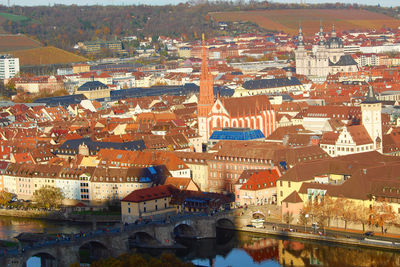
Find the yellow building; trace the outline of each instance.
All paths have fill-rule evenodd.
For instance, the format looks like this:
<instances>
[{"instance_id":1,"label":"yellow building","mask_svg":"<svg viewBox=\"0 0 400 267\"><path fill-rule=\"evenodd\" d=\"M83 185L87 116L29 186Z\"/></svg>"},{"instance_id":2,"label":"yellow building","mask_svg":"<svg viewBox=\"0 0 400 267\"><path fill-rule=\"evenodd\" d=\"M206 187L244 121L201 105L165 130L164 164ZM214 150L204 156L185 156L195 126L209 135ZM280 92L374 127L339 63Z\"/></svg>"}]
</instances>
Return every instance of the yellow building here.
<instances>
[{"instance_id":1,"label":"yellow building","mask_svg":"<svg viewBox=\"0 0 400 267\"><path fill-rule=\"evenodd\" d=\"M147 218L156 219L164 219L168 216L176 213L176 209L170 205L171 198L175 189L173 186L167 185L158 186L144 189L135 190L131 193L121 200L121 207L122 223L132 223L141 218L143 219Z\"/></svg>"},{"instance_id":2,"label":"yellow building","mask_svg":"<svg viewBox=\"0 0 400 267\"><path fill-rule=\"evenodd\" d=\"M213 158L213 154L209 153L182 152L175 152L176 155L190 168L191 172L191 177L194 183L199 187L201 191L209 191L208 184L208 166L207 161Z\"/></svg>"},{"instance_id":3,"label":"yellow building","mask_svg":"<svg viewBox=\"0 0 400 267\"><path fill-rule=\"evenodd\" d=\"M77 89L75 93L78 94L82 94L88 99L110 98L110 89L104 84L98 81L89 81L84 84Z\"/></svg>"},{"instance_id":4,"label":"yellow building","mask_svg":"<svg viewBox=\"0 0 400 267\"><path fill-rule=\"evenodd\" d=\"M328 195L334 200L338 198L353 201L354 205L367 207L370 208L376 204L387 202L395 213L400 213L400 183L398 180L398 174L400 171L400 157L383 155L375 151L373 151L311 162L299 164L289 170L279 179L277 184L278 198L278 205L286 204L285 198L297 191L299 196L304 203L311 201L318 201ZM292 209L291 212L295 213Z\"/></svg>"},{"instance_id":5,"label":"yellow building","mask_svg":"<svg viewBox=\"0 0 400 267\"><path fill-rule=\"evenodd\" d=\"M90 65L86 64L76 64L72 67L73 69L73 73L76 74L82 73L85 72L90 72Z\"/></svg>"}]
</instances>

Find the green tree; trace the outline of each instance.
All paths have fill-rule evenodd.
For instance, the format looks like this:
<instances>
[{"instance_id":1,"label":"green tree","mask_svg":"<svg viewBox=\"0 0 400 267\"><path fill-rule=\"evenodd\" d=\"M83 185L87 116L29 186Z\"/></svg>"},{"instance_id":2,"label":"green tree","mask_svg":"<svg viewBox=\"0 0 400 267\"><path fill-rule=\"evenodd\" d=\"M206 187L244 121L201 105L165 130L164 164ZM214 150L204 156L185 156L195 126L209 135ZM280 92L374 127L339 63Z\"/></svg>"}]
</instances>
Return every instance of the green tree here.
<instances>
[{"instance_id":1,"label":"green tree","mask_svg":"<svg viewBox=\"0 0 400 267\"><path fill-rule=\"evenodd\" d=\"M39 207L50 208L58 208L61 204L64 198L64 196L60 188L57 187L47 186L34 191L33 198L33 199L37 204Z\"/></svg>"}]
</instances>

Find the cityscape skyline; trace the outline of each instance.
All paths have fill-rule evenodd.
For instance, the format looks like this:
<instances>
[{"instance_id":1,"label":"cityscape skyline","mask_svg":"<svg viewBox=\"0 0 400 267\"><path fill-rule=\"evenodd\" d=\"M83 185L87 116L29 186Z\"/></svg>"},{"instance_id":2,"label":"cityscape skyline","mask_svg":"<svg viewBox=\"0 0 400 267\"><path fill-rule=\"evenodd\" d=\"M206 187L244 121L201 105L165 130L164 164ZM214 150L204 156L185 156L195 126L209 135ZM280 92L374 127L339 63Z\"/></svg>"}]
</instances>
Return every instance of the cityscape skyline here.
<instances>
[{"instance_id":1,"label":"cityscape skyline","mask_svg":"<svg viewBox=\"0 0 400 267\"><path fill-rule=\"evenodd\" d=\"M4 3L4 5L34 6L45 5L63 4L68 5L138 5L142 4L153 5L163 5L184 3L188 0L107 0L103 1L93 0L87 0L83 1L75 0L48 0L40 1L36 0L32 1L28 0L10 0ZM378 5L390 7L391 6L399 6L399 2L395 0L383 0L378 2L374 0L366 0L362 1L362 3L351 0L343 0L339 3L344 3L349 4L353 3L371 5ZM333 3L337 1L323 0L281 0L279 1L272 1L270 2L283 3L306 3L310 4L327 3Z\"/></svg>"}]
</instances>

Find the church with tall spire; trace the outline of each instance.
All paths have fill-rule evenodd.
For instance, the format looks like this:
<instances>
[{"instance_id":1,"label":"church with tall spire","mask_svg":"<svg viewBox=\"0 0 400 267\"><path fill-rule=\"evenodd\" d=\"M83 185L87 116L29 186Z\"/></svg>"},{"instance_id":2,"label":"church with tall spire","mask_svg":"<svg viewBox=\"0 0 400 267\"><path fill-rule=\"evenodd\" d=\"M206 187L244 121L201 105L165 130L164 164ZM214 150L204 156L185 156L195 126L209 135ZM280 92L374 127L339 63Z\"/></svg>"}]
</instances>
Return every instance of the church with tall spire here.
<instances>
[{"instance_id":1,"label":"church with tall spire","mask_svg":"<svg viewBox=\"0 0 400 267\"><path fill-rule=\"evenodd\" d=\"M197 109L199 135L200 135L202 143L206 146L213 131L225 128L243 128L258 129L262 131L265 136L269 136L276 128L276 116L272 106L267 95L258 95L241 97L221 98L219 97L215 98L213 88L213 77L209 69L206 44L203 35L202 46L202 60L200 80L200 92Z\"/></svg>"},{"instance_id":2,"label":"church with tall spire","mask_svg":"<svg viewBox=\"0 0 400 267\"><path fill-rule=\"evenodd\" d=\"M298 46L295 52L296 69L296 73L302 75L306 76L315 82L324 82L329 74L335 74L339 72L358 72L358 67L357 62L349 55L344 53L344 48L343 41L338 37L334 26L332 27L332 31L329 39L325 41L325 34L323 30L322 23L318 35L318 42L311 51L306 50L305 48L303 32L301 26L299 27Z\"/></svg>"},{"instance_id":3,"label":"church with tall spire","mask_svg":"<svg viewBox=\"0 0 400 267\"><path fill-rule=\"evenodd\" d=\"M204 33L202 36L202 59L200 81L200 91L197 109L198 113L198 118L199 134L202 138L203 143L207 143L208 138L210 135L210 131L209 127L208 118L215 100L214 98L213 85L213 77L209 69L208 64L208 57L205 42Z\"/></svg>"}]
</instances>

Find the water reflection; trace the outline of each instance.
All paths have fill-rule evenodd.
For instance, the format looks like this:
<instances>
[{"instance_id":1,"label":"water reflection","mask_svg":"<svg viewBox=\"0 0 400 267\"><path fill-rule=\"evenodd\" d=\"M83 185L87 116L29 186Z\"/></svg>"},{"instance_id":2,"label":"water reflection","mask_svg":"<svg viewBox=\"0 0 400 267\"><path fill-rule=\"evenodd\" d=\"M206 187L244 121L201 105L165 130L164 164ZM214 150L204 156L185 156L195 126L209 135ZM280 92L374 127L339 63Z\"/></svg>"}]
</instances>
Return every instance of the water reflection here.
<instances>
[{"instance_id":1,"label":"water reflection","mask_svg":"<svg viewBox=\"0 0 400 267\"><path fill-rule=\"evenodd\" d=\"M387 267L400 266L400 252L378 250L319 243L310 241L298 241L271 237L267 238L261 235L218 229L216 239L195 240L191 239L177 240L188 248L170 252L176 253L184 260L191 261L200 266L230 266L234 267L263 266L273 267L282 266L318 266L341 267L368 267L372 266ZM91 230L92 224L84 224L27 219L0 217L0 239L10 239L22 232L70 233ZM132 254L136 251L143 253L149 253L153 255L159 255L165 250L133 250ZM40 258L30 258L27 266L41 266ZM45 261L50 261L45 256Z\"/></svg>"},{"instance_id":2,"label":"water reflection","mask_svg":"<svg viewBox=\"0 0 400 267\"><path fill-rule=\"evenodd\" d=\"M350 247L339 245L324 244L315 242L301 241L273 238L267 238L257 235L246 233L232 232L231 238L223 245L218 238L214 243L210 240L206 240L198 242L191 242L188 253L182 257L202 266L286 266L319 266L342 267L365 267L370 266L389 267L400 266L400 252L388 251ZM222 236L226 237L229 233L223 233Z\"/></svg>"},{"instance_id":3,"label":"water reflection","mask_svg":"<svg viewBox=\"0 0 400 267\"><path fill-rule=\"evenodd\" d=\"M5 240L12 240L14 237L23 232L27 232L32 233L36 232L59 233L69 234L70 233L78 233L81 231L87 231L92 229L92 224L88 223L65 222L35 219L7 217L6 217L0 216L0 239ZM101 228L101 225L97 226Z\"/></svg>"}]
</instances>

